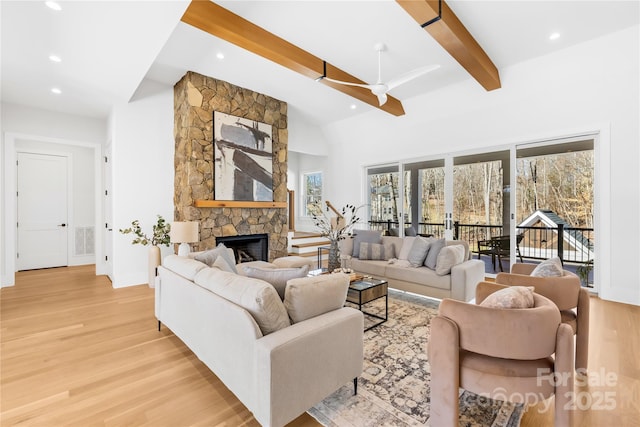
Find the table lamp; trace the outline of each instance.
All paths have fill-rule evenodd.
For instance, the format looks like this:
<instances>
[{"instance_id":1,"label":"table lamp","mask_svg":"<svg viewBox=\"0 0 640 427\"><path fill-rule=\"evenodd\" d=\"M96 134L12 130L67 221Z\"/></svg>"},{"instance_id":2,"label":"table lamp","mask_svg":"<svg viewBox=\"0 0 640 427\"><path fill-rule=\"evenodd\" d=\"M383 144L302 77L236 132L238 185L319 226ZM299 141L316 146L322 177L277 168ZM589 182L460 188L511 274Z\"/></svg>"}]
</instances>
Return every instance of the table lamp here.
<instances>
[{"instance_id":1,"label":"table lamp","mask_svg":"<svg viewBox=\"0 0 640 427\"><path fill-rule=\"evenodd\" d=\"M194 243L199 241L198 230L199 223L195 221L190 221L186 222L174 222L171 224L170 239L172 243L180 243L178 250L178 255L186 257L191 251L189 243Z\"/></svg>"}]
</instances>

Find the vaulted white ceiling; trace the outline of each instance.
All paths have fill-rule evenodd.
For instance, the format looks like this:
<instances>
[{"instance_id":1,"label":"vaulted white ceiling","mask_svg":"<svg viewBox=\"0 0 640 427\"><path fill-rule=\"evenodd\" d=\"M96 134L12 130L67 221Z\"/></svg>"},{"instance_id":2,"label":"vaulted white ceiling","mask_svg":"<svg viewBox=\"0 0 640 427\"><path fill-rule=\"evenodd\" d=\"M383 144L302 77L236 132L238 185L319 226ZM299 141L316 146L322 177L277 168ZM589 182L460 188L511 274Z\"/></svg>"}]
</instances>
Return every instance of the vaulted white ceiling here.
<instances>
[{"instance_id":1,"label":"vaulted white ceiling","mask_svg":"<svg viewBox=\"0 0 640 427\"><path fill-rule=\"evenodd\" d=\"M189 1L59 1L62 11L52 11L42 1L1 1L0 6L2 29L1 98L5 102L94 117L107 117L114 102L125 102L153 87L170 87L189 69L287 101L291 109L320 125L343 119L374 108L348 96L192 27L179 21ZM377 57L373 47L376 42L383 42L389 47L383 56L383 78L389 79L423 65L441 64L439 69L393 90L391 94L402 101L472 77L393 0L322 1L263 1L220 1L220 5L361 79L373 83L377 76ZM447 2L499 69L637 24L639 20L639 1L455 1ZM53 63L48 58L52 54L60 56L63 62ZM553 31L561 35L555 40L548 40ZM63 92L57 95L50 92L56 86ZM218 52L224 54L224 59L217 59Z\"/></svg>"}]
</instances>

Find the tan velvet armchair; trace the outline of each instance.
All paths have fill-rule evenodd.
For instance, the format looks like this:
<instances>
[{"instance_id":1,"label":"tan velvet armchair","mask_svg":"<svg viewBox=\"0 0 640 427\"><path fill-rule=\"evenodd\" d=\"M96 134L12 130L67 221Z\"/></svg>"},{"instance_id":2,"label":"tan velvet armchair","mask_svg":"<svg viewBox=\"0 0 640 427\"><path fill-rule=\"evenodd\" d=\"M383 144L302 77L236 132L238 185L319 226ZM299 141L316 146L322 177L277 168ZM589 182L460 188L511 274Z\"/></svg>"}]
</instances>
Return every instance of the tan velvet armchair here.
<instances>
[{"instance_id":1,"label":"tan velvet armchair","mask_svg":"<svg viewBox=\"0 0 640 427\"><path fill-rule=\"evenodd\" d=\"M496 277L496 283L512 286L531 286L535 287L535 292L553 301L559 307L562 322L570 325L575 335L575 368L581 373L586 373L588 362L589 332L589 316L590 298L587 289L581 287L579 277L566 269L562 277L539 277L529 276L537 264L523 263L517 263L512 266L511 273L499 273Z\"/></svg>"},{"instance_id":2,"label":"tan velvet armchair","mask_svg":"<svg viewBox=\"0 0 640 427\"><path fill-rule=\"evenodd\" d=\"M573 392L573 335L570 327L560 322L560 313L553 301L534 293L534 307L526 309L501 309L485 307L444 298L440 305L438 314L431 322L431 335L428 352L431 369L430 426L453 427L458 425L459 410L458 405L459 388L487 397L532 404L555 395L555 426L572 426L573 411L569 409ZM490 294L505 287L494 283L480 282L476 289L476 303L480 303Z\"/></svg>"}]
</instances>

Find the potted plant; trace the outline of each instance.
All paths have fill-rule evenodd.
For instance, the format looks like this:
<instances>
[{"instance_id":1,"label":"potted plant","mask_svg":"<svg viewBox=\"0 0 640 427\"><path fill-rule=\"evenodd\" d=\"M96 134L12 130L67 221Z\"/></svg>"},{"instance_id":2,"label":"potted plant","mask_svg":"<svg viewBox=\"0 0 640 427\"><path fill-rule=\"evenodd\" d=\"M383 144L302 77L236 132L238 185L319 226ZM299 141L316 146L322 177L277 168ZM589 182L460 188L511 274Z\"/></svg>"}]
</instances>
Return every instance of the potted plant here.
<instances>
[{"instance_id":1,"label":"potted plant","mask_svg":"<svg viewBox=\"0 0 640 427\"><path fill-rule=\"evenodd\" d=\"M139 220L132 220L131 227L124 229L118 231L123 234L134 234L136 237L132 240L132 244L140 244L144 246L151 245L149 252L149 286L154 288L157 267L161 264L161 255L159 245L169 246L170 242L170 234L171 226L161 215L157 215L157 222L152 226L153 233L150 237L142 231Z\"/></svg>"},{"instance_id":2,"label":"potted plant","mask_svg":"<svg viewBox=\"0 0 640 427\"><path fill-rule=\"evenodd\" d=\"M581 281L581 285L584 287L588 287L589 281L589 275L593 268L593 259L589 259L586 263L582 264L576 268L576 273L579 277Z\"/></svg>"}]
</instances>

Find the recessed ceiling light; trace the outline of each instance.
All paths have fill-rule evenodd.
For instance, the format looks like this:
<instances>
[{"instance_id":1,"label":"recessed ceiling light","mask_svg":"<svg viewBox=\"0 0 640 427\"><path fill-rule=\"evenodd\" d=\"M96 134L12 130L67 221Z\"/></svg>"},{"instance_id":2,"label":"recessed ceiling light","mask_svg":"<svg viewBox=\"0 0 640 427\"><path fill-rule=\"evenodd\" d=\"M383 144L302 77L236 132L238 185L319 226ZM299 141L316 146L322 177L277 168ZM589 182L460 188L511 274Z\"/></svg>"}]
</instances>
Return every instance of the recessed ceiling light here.
<instances>
[{"instance_id":1,"label":"recessed ceiling light","mask_svg":"<svg viewBox=\"0 0 640 427\"><path fill-rule=\"evenodd\" d=\"M549 34L549 40L555 40L559 38L560 37L560 33L556 32Z\"/></svg>"},{"instance_id":2,"label":"recessed ceiling light","mask_svg":"<svg viewBox=\"0 0 640 427\"><path fill-rule=\"evenodd\" d=\"M45 2L46 6L53 10L58 11L60 11L62 8L60 4L54 1L47 1Z\"/></svg>"},{"instance_id":3,"label":"recessed ceiling light","mask_svg":"<svg viewBox=\"0 0 640 427\"><path fill-rule=\"evenodd\" d=\"M61 94L61 90L58 88L55 87L51 89L51 92L55 94Z\"/></svg>"},{"instance_id":4,"label":"recessed ceiling light","mask_svg":"<svg viewBox=\"0 0 640 427\"><path fill-rule=\"evenodd\" d=\"M61 58L59 56L55 55L50 55L49 57L50 61L58 63L61 62Z\"/></svg>"},{"instance_id":5,"label":"recessed ceiling light","mask_svg":"<svg viewBox=\"0 0 640 427\"><path fill-rule=\"evenodd\" d=\"M350 109L355 110L357 107L357 105L355 104L351 104L350 107Z\"/></svg>"},{"instance_id":6,"label":"recessed ceiling light","mask_svg":"<svg viewBox=\"0 0 640 427\"><path fill-rule=\"evenodd\" d=\"M216 57L221 60L225 58L224 54L220 52L216 54Z\"/></svg>"}]
</instances>

